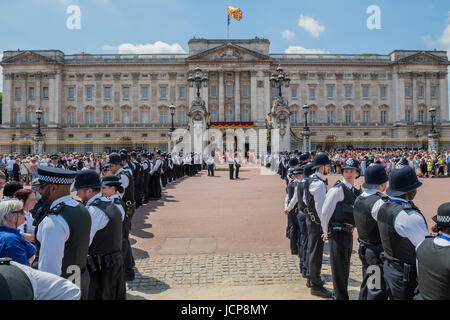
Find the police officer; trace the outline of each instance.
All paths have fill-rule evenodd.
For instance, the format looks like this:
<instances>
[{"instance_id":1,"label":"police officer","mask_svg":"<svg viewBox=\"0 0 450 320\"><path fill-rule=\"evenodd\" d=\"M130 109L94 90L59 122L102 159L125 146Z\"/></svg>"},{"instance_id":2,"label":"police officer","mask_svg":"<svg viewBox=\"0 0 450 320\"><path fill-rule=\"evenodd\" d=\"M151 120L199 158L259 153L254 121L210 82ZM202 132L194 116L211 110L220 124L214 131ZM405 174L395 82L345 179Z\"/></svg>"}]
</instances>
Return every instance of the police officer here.
<instances>
[{"instance_id":1,"label":"police officer","mask_svg":"<svg viewBox=\"0 0 450 320\"><path fill-rule=\"evenodd\" d=\"M168 163L167 158L165 153L164 152L161 156L161 186L165 188L167 184L168 180Z\"/></svg>"},{"instance_id":2,"label":"police officer","mask_svg":"<svg viewBox=\"0 0 450 320\"><path fill-rule=\"evenodd\" d=\"M88 208L92 222L90 236L91 240L87 265L90 275L89 300L124 300L126 297L124 275L124 266L121 253L122 243L122 215L119 209L114 205L112 201L103 196L100 191L102 186L99 176L95 170L83 170L76 175L73 191L76 191L78 196Z\"/></svg>"},{"instance_id":3,"label":"police officer","mask_svg":"<svg viewBox=\"0 0 450 320\"><path fill-rule=\"evenodd\" d=\"M210 158L207 161L208 172L208 176L214 176L215 157L215 155L214 150L213 152L212 150Z\"/></svg>"},{"instance_id":4,"label":"police officer","mask_svg":"<svg viewBox=\"0 0 450 320\"><path fill-rule=\"evenodd\" d=\"M287 188L287 196L285 205L285 209L284 213L288 216L289 234L291 253L294 254L299 254L299 247L300 229L298 223L297 215L298 211L298 187L302 179L303 169L299 167L294 168L289 168L288 173L290 181Z\"/></svg>"},{"instance_id":5,"label":"police officer","mask_svg":"<svg viewBox=\"0 0 450 320\"><path fill-rule=\"evenodd\" d=\"M436 224L433 228L433 232L438 233L438 236L426 238L417 248L416 252L417 258L418 278L419 290L421 298L427 300L450 300L450 201L439 206L437 213L432 219Z\"/></svg>"},{"instance_id":6,"label":"police officer","mask_svg":"<svg viewBox=\"0 0 450 320\"><path fill-rule=\"evenodd\" d=\"M56 154L52 154L50 158L50 163L49 161L48 166L56 168L63 168L62 164L59 163L59 156Z\"/></svg>"},{"instance_id":7,"label":"police officer","mask_svg":"<svg viewBox=\"0 0 450 320\"><path fill-rule=\"evenodd\" d=\"M160 157L162 153L158 150L156 153L155 162L153 167L150 172L152 184L152 187L154 191L154 199L156 200L161 199L161 177L160 179L161 174L161 170L162 162Z\"/></svg>"},{"instance_id":8,"label":"police officer","mask_svg":"<svg viewBox=\"0 0 450 320\"><path fill-rule=\"evenodd\" d=\"M16 262L9 258L0 258L0 301L7 300L80 300L80 289L70 281L50 273L40 271Z\"/></svg>"},{"instance_id":9,"label":"police officer","mask_svg":"<svg viewBox=\"0 0 450 320\"><path fill-rule=\"evenodd\" d=\"M313 164L311 162L306 164L302 167L303 171L302 178L300 182L297 186L297 198L298 200L297 213L296 217L298 222L299 233L298 237L299 247L298 251L299 255L299 268L301 272L303 277L307 279L309 278L308 265L308 257L307 253L308 239L308 232L306 222L306 216L305 209L307 205L304 201L304 195L305 185L308 178L312 173Z\"/></svg>"},{"instance_id":10,"label":"police officer","mask_svg":"<svg viewBox=\"0 0 450 320\"><path fill-rule=\"evenodd\" d=\"M360 169L358 161L350 157L347 158L342 167L343 181L337 181L333 187L328 192L325 199L320 217L322 228L324 231L323 239L329 241L330 257L330 261L334 291L334 298L337 300L349 300L348 291L348 281L350 270L350 262L353 244L353 231L355 224L353 214L353 206L356 199L360 194L360 190L354 187L354 182L360 175Z\"/></svg>"},{"instance_id":11,"label":"police officer","mask_svg":"<svg viewBox=\"0 0 450 320\"><path fill-rule=\"evenodd\" d=\"M102 179L102 184L101 188L103 196L113 201L114 205L118 208L121 213L122 217L122 222L125 218L125 205L121 199L121 195L123 192L123 188L121 184L120 178L114 175L105 175ZM122 223L122 230L124 230L123 225Z\"/></svg>"},{"instance_id":12,"label":"police officer","mask_svg":"<svg viewBox=\"0 0 450 320\"><path fill-rule=\"evenodd\" d=\"M120 179L121 185L123 192L121 195L123 201L125 205L125 218L123 222L124 226L123 225L122 255L124 262L125 281L133 281L135 277L135 272L133 268L133 262L134 260L132 254L131 246L129 242L129 233L131 229L131 221L135 211L134 194L134 182L133 177L130 171L123 168L122 165L122 159L120 155L116 153L113 153L108 156L106 164L109 167L109 171Z\"/></svg>"},{"instance_id":13,"label":"police officer","mask_svg":"<svg viewBox=\"0 0 450 320\"><path fill-rule=\"evenodd\" d=\"M136 209L138 209L142 204L142 195L141 193L142 189L141 184L142 186L141 180L144 178L141 165L140 164L137 160L137 153L134 151L130 153L130 163L129 163L133 173L133 176L135 185L134 192L134 196L136 204Z\"/></svg>"},{"instance_id":14,"label":"police officer","mask_svg":"<svg viewBox=\"0 0 450 320\"><path fill-rule=\"evenodd\" d=\"M305 198L307 218L306 222L308 231L308 263L309 277L307 285L311 286L310 293L314 295L325 298L332 298L332 292L325 288L320 275L321 273L324 243L321 236L323 234L319 217L322 211L322 207L326 196L326 187L328 182L324 177L328 172L330 164L330 160L327 154L321 152L314 157L312 170L316 170L305 183Z\"/></svg>"},{"instance_id":15,"label":"police officer","mask_svg":"<svg viewBox=\"0 0 450 320\"><path fill-rule=\"evenodd\" d=\"M150 162L148 159L148 153L144 152L141 157L141 163L143 176L142 181L143 179L143 187L142 185L143 193L143 199L144 197L143 203L146 204L150 199L150 169L151 167Z\"/></svg>"},{"instance_id":16,"label":"police officer","mask_svg":"<svg viewBox=\"0 0 450 320\"><path fill-rule=\"evenodd\" d=\"M412 201L422 183L418 180L414 169L409 166L399 166L391 171L389 178L389 186L386 193L390 196L389 201L373 209L373 214L377 220L381 239L384 251L384 260L383 268L384 278L386 282L388 297L393 300L411 300L414 296L414 291L418 284L416 279L417 275L416 268L416 254L415 249L429 234L427 225L425 219L420 211Z\"/></svg>"},{"instance_id":17,"label":"police officer","mask_svg":"<svg viewBox=\"0 0 450 320\"><path fill-rule=\"evenodd\" d=\"M79 270L81 273L81 299L84 300L88 298L89 276L86 266L86 260L90 239L91 221L91 217L86 207L72 198L70 194L70 187L74 180L76 173L72 171L60 168L56 168L45 166L40 166L37 168L38 174L39 191L44 201L51 205L48 212L41 215L36 222L35 236L36 250L36 258L32 266L40 270L55 274L67 279L74 271Z\"/></svg>"},{"instance_id":18,"label":"police officer","mask_svg":"<svg viewBox=\"0 0 450 320\"><path fill-rule=\"evenodd\" d=\"M229 154L227 158L227 161L229 165L229 176L230 180L234 180L234 156L233 158L232 154Z\"/></svg>"},{"instance_id":19,"label":"police officer","mask_svg":"<svg viewBox=\"0 0 450 320\"><path fill-rule=\"evenodd\" d=\"M388 177L384 168L381 164L371 164L366 168L364 177L365 181L362 185L365 190L355 201L353 213L358 234L359 248L359 257L362 263L362 267L363 281L362 280L359 296L359 300L387 300L386 287L383 277L380 277L380 287L368 286L367 283L372 273L367 273L368 266L378 266L377 270L382 270L382 266L381 253L383 250L378 227L377 222L372 215L372 210L376 203L381 204L388 199L383 193L387 187Z\"/></svg>"},{"instance_id":20,"label":"police officer","mask_svg":"<svg viewBox=\"0 0 450 320\"><path fill-rule=\"evenodd\" d=\"M171 182L176 180L176 178L174 172L174 166L173 161L171 157L171 154L168 154L167 157L168 173L167 171L168 178L168 182L171 183Z\"/></svg>"},{"instance_id":21,"label":"police officer","mask_svg":"<svg viewBox=\"0 0 450 320\"><path fill-rule=\"evenodd\" d=\"M237 152L235 152L234 155L235 174L235 179L240 179L239 176L239 170L241 166L241 161Z\"/></svg>"}]
</instances>

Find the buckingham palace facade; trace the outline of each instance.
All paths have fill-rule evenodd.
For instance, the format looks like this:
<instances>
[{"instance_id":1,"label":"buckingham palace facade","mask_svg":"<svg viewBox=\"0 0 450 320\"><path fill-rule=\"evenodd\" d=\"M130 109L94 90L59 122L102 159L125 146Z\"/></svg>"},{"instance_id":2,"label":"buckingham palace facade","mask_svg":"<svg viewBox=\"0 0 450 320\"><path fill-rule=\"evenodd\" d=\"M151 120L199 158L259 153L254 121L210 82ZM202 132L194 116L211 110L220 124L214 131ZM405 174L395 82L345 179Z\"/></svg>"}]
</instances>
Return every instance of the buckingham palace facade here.
<instances>
[{"instance_id":1,"label":"buckingham palace facade","mask_svg":"<svg viewBox=\"0 0 450 320\"><path fill-rule=\"evenodd\" d=\"M288 101L290 116L291 149L301 149L301 134L304 124L303 104L309 104L308 124L312 134L311 139L312 147L326 149L336 148L401 147L420 148L426 146L428 134L431 128L430 108L436 108L436 129L439 133L440 149L450 149L450 133L447 68L449 64L446 51L396 50L388 54L273 54L269 52L270 44L268 39L227 40L194 38L188 42L189 52L185 54L95 54L83 53L68 55L58 50L5 51L1 64L3 68L3 104L0 134L0 152L32 153L37 128L36 109L42 109L41 129L45 136L44 147L45 152L105 152L123 147L166 150L172 121L168 105L175 104L174 128L187 128L189 108L196 95L196 89L188 86L188 76L198 66L209 77L209 86L201 88L200 94L210 115L210 122L248 122L257 130L266 127L266 117L279 91L270 86L270 77L280 65L291 79L290 86L282 88L282 96Z\"/></svg>"}]
</instances>

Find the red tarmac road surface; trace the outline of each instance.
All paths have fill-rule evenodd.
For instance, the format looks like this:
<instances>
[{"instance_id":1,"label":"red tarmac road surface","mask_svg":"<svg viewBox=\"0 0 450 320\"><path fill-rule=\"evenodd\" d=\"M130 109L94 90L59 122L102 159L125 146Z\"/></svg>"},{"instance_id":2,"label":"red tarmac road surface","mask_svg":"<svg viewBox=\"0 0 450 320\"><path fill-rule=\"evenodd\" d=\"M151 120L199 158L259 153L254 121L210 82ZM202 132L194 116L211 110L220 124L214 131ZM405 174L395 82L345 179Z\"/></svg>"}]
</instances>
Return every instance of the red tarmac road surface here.
<instances>
[{"instance_id":1,"label":"red tarmac road surface","mask_svg":"<svg viewBox=\"0 0 450 320\"><path fill-rule=\"evenodd\" d=\"M224 167L216 171L215 177L208 177L205 170L193 177L186 177L167 186L163 191L163 201L153 201L137 210L134 216L130 241L136 258L144 258L149 256L187 254L222 254L245 253L290 253L289 241L285 236L286 218L284 214L285 182L277 175L262 175L259 168L240 167L240 180L229 180L228 169ZM427 219L429 229L433 224L431 219L440 204L450 201L450 179L445 178L421 179L423 186L419 188L415 202ZM342 176L332 175L328 177L330 186ZM355 230L354 237L354 249L357 248L357 234ZM363 181L363 176L357 182L358 187Z\"/></svg>"}]
</instances>

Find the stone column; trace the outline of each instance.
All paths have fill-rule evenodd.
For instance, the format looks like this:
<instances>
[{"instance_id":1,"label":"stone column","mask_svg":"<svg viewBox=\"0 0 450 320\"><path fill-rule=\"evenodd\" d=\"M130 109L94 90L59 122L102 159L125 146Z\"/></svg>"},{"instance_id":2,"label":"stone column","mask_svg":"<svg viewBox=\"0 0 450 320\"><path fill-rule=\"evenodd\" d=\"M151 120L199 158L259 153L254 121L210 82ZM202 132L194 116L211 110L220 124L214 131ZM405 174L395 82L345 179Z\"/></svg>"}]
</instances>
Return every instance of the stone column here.
<instances>
[{"instance_id":1,"label":"stone column","mask_svg":"<svg viewBox=\"0 0 450 320\"><path fill-rule=\"evenodd\" d=\"M256 81L257 72L255 71L251 71L250 74L251 74L250 85L250 89L251 109L251 120L253 121L257 120L257 91L256 93L257 87L257 79Z\"/></svg>"},{"instance_id":2,"label":"stone column","mask_svg":"<svg viewBox=\"0 0 450 320\"><path fill-rule=\"evenodd\" d=\"M48 126L51 127L56 127L57 123L58 110L58 105L60 102L58 98L58 91L57 93L58 85L58 81L56 76L56 72L53 72L49 73L49 109L49 119Z\"/></svg>"},{"instance_id":3,"label":"stone column","mask_svg":"<svg viewBox=\"0 0 450 320\"><path fill-rule=\"evenodd\" d=\"M397 72L397 68L395 66L392 71L392 87L391 106L392 104L391 113L391 118L395 124L396 121L398 121L397 112L398 107L399 103L399 87L398 78L399 76Z\"/></svg>"},{"instance_id":4,"label":"stone column","mask_svg":"<svg viewBox=\"0 0 450 320\"><path fill-rule=\"evenodd\" d=\"M266 70L265 72L264 70L264 119L266 115L270 113L270 88L271 90L270 82L270 78L271 74L270 70ZM252 119L252 121L256 120L257 119ZM301 92L298 92L298 96L300 93Z\"/></svg>"},{"instance_id":5,"label":"stone column","mask_svg":"<svg viewBox=\"0 0 450 320\"><path fill-rule=\"evenodd\" d=\"M209 101L209 81L208 83L208 87L205 87L203 86L201 94L201 97L205 102L206 109L209 113L209 105L208 107ZM208 77L208 79L210 79L210 75L208 71L203 71L204 75L207 75Z\"/></svg>"},{"instance_id":6,"label":"stone column","mask_svg":"<svg viewBox=\"0 0 450 320\"><path fill-rule=\"evenodd\" d=\"M236 71L235 74L235 84L234 82L235 90L235 112L234 121L241 121L240 106L240 71Z\"/></svg>"},{"instance_id":7,"label":"stone column","mask_svg":"<svg viewBox=\"0 0 450 320\"><path fill-rule=\"evenodd\" d=\"M113 101L113 105L112 122L121 122L120 117L121 119L120 112L120 101L121 87L120 85L121 73L114 73L112 74L113 78L112 97ZM152 83L153 85L153 80Z\"/></svg>"},{"instance_id":8,"label":"stone column","mask_svg":"<svg viewBox=\"0 0 450 320\"><path fill-rule=\"evenodd\" d=\"M412 94L413 107L411 115L412 119L413 122L417 121L418 117L418 112L417 93L417 74L413 72L412 71L411 76L413 85L412 86L412 91L409 93Z\"/></svg>"},{"instance_id":9,"label":"stone column","mask_svg":"<svg viewBox=\"0 0 450 320\"><path fill-rule=\"evenodd\" d=\"M400 121L404 120L405 110L405 80L403 76L401 76L398 82L399 82L398 88L399 90L399 96L398 105L397 116L396 120L399 121Z\"/></svg>"},{"instance_id":10,"label":"stone column","mask_svg":"<svg viewBox=\"0 0 450 320\"><path fill-rule=\"evenodd\" d=\"M25 73L21 73L22 79L23 82L21 86L22 94L22 111L20 111L24 114L22 115L23 123L26 123L27 118L27 114L28 96L28 88L27 73L23 72Z\"/></svg>"},{"instance_id":11,"label":"stone column","mask_svg":"<svg viewBox=\"0 0 450 320\"><path fill-rule=\"evenodd\" d=\"M3 127L9 126L12 122L12 111L13 105L12 92L12 88L13 80L12 82L13 74L11 73L6 73L4 74L3 91L3 97L2 118L2 123Z\"/></svg>"},{"instance_id":12,"label":"stone column","mask_svg":"<svg viewBox=\"0 0 450 320\"><path fill-rule=\"evenodd\" d=\"M426 82L425 94L427 109L429 109L432 107L431 102L431 74L427 73L425 74Z\"/></svg>"},{"instance_id":13,"label":"stone column","mask_svg":"<svg viewBox=\"0 0 450 320\"><path fill-rule=\"evenodd\" d=\"M224 98L225 100L224 83L223 70L220 70L219 73L219 86L218 90L219 104L219 113L218 120L220 121L224 121L225 117L224 116Z\"/></svg>"},{"instance_id":14,"label":"stone column","mask_svg":"<svg viewBox=\"0 0 450 320\"><path fill-rule=\"evenodd\" d=\"M448 94L448 73L446 72L440 72L439 75L439 85L440 107L440 119L438 119L442 122L448 122L449 120L449 115Z\"/></svg>"}]
</instances>

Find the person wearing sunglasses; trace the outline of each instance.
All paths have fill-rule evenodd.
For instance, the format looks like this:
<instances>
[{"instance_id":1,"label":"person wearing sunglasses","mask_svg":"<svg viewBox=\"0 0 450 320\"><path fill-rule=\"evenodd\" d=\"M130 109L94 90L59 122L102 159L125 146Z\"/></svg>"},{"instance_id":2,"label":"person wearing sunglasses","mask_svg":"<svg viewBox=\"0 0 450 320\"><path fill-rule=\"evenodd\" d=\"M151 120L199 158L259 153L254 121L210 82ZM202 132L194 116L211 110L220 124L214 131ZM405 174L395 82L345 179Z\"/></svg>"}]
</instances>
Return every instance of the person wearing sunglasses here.
<instances>
[{"instance_id":1,"label":"person wearing sunglasses","mask_svg":"<svg viewBox=\"0 0 450 320\"><path fill-rule=\"evenodd\" d=\"M23 207L23 202L17 199L13 198L0 201L0 258L11 258L12 260L25 265L30 266L35 257L35 249L34 245L27 241L17 228L25 222L25 213Z\"/></svg>"}]
</instances>

